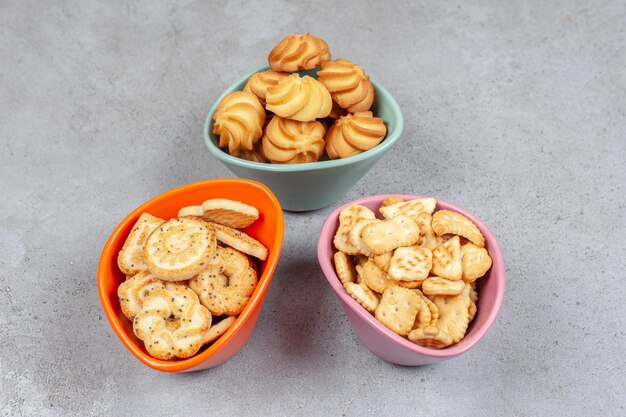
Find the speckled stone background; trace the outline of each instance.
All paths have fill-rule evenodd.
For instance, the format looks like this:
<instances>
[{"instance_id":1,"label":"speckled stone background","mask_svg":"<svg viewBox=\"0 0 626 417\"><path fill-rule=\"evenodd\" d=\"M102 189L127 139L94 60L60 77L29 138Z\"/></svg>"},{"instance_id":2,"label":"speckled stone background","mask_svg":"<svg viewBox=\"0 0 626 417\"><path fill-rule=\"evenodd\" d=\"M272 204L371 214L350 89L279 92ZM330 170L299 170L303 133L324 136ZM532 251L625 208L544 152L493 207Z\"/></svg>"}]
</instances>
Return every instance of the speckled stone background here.
<instances>
[{"instance_id":1,"label":"speckled stone background","mask_svg":"<svg viewBox=\"0 0 626 417\"><path fill-rule=\"evenodd\" d=\"M289 1L162 2L82 1L37 2L0 0L0 414L33 416L222 415L250 416L377 415L447 416L510 415L520 416L589 415L622 416L626 414L626 280L625 199L626 171L626 4L622 1L425 2ZM331 208L300 214L287 213L283 255L256 330L244 349L228 363L209 371L179 375L159 374L136 361L115 337L101 310L94 282L99 255L108 235L125 215L143 201L170 188L198 180L232 175L206 151L200 133L205 114L221 91L242 74L264 62L270 49L287 33L310 31L327 40L334 56L355 60L392 92L405 112L405 133L392 151L342 201L372 194L398 192L432 195L466 207L487 222L503 246L508 276L506 299L497 323L477 347L459 358L438 365L412 368L389 365L371 354L356 338L318 266L315 249L318 231Z\"/></svg>"}]
</instances>

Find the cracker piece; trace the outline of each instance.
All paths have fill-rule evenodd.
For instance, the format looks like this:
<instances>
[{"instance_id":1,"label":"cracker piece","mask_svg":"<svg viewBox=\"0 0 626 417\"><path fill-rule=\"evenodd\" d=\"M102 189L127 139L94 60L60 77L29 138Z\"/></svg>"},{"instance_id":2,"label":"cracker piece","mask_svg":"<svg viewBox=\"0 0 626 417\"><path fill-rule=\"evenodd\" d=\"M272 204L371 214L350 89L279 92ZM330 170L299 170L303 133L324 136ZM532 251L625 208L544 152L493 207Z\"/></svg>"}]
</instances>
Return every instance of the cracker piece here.
<instances>
[{"instance_id":1,"label":"cracker piece","mask_svg":"<svg viewBox=\"0 0 626 417\"><path fill-rule=\"evenodd\" d=\"M195 292L181 285L170 288L158 289L150 293L145 299L141 310L135 317L133 323L133 330L136 336L143 341L147 352L152 356L159 359L189 358L198 352L203 343L203 334L210 328L212 320L211 314L205 307L201 305Z\"/></svg>"},{"instance_id":2,"label":"cracker piece","mask_svg":"<svg viewBox=\"0 0 626 417\"><path fill-rule=\"evenodd\" d=\"M474 318L477 311L477 306L474 302L470 302L470 305L468 309L469 322L471 322Z\"/></svg>"},{"instance_id":3,"label":"cracker piece","mask_svg":"<svg viewBox=\"0 0 626 417\"><path fill-rule=\"evenodd\" d=\"M374 255L372 259L375 264L384 271L388 272L391 260L393 255L393 251L390 251L383 254L378 255Z\"/></svg>"},{"instance_id":4,"label":"cracker piece","mask_svg":"<svg viewBox=\"0 0 626 417\"><path fill-rule=\"evenodd\" d=\"M361 234L364 243L371 251L373 255L378 255L383 254L399 247L410 246L416 243L419 238L419 227L416 222L407 216L400 215L381 222L369 224L364 227Z\"/></svg>"},{"instance_id":5,"label":"cracker piece","mask_svg":"<svg viewBox=\"0 0 626 417\"><path fill-rule=\"evenodd\" d=\"M475 283L471 283L470 286L470 300L475 303L479 302L478 301L478 294L475 285L471 285Z\"/></svg>"},{"instance_id":6,"label":"cracker piece","mask_svg":"<svg viewBox=\"0 0 626 417\"><path fill-rule=\"evenodd\" d=\"M417 223L420 228L420 240L417 244L431 251L441 244L437 241L437 237L431 226L432 217L430 214L423 212L425 213L420 213L412 217Z\"/></svg>"},{"instance_id":7,"label":"cracker piece","mask_svg":"<svg viewBox=\"0 0 626 417\"><path fill-rule=\"evenodd\" d=\"M438 310L435 304L418 289L417 289L415 290L414 290L422 299L426 305L430 312L431 316L431 320L429 324L430 325L434 326L435 325L438 318Z\"/></svg>"},{"instance_id":8,"label":"cracker piece","mask_svg":"<svg viewBox=\"0 0 626 417\"><path fill-rule=\"evenodd\" d=\"M424 300L425 299L419 290L414 290L418 295L419 300L420 298L420 306L412 327L412 329L423 328L431 324L432 320L432 316L431 311L428 305Z\"/></svg>"},{"instance_id":9,"label":"cracker piece","mask_svg":"<svg viewBox=\"0 0 626 417\"><path fill-rule=\"evenodd\" d=\"M438 307L439 317L435 326L447 333L452 339L453 343L459 342L464 336L469 323L469 308L471 303L470 296L470 287L469 283L465 283L465 287L461 293L455 296L431 296L431 301Z\"/></svg>"},{"instance_id":10,"label":"cracker piece","mask_svg":"<svg viewBox=\"0 0 626 417\"><path fill-rule=\"evenodd\" d=\"M236 321L237 317L233 316L229 316L222 320L218 323L211 326L203 335L202 341L203 345L210 343L216 340L228 330Z\"/></svg>"},{"instance_id":11,"label":"cracker piece","mask_svg":"<svg viewBox=\"0 0 626 417\"><path fill-rule=\"evenodd\" d=\"M376 311L380 301L379 295L369 289L365 283L359 283L361 284L347 282L343 285L349 295L363 306L367 310L372 313Z\"/></svg>"},{"instance_id":12,"label":"cracker piece","mask_svg":"<svg viewBox=\"0 0 626 417\"><path fill-rule=\"evenodd\" d=\"M382 222L378 219L362 219L357 222L349 232L349 242L353 247L358 249L360 253L368 257L372 254L370 250L363 241L361 234L364 227L369 224L373 223Z\"/></svg>"},{"instance_id":13,"label":"cracker piece","mask_svg":"<svg viewBox=\"0 0 626 417\"><path fill-rule=\"evenodd\" d=\"M466 217L459 213L448 210L438 210L433 216L431 225L436 234L440 236L449 233L462 236L466 238L477 246L483 248L485 243L485 240L483 235L475 224Z\"/></svg>"},{"instance_id":14,"label":"cracker piece","mask_svg":"<svg viewBox=\"0 0 626 417\"><path fill-rule=\"evenodd\" d=\"M432 252L432 267L431 272L435 275L451 280L461 280L462 276L462 268L460 244L459 237L455 236L438 247Z\"/></svg>"},{"instance_id":15,"label":"cracker piece","mask_svg":"<svg viewBox=\"0 0 626 417\"><path fill-rule=\"evenodd\" d=\"M487 250L485 248L481 248L471 243L467 243L461 247L462 275L462 279L467 282L472 282L485 275L487 271L491 268L492 262Z\"/></svg>"},{"instance_id":16,"label":"cracker piece","mask_svg":"<svg viewBox=\"0 0 626 417\"><path fill-rule=\"evenodd\" d=\"M202 204L203 213L202 216L204 220L216 223L233 228L240 229L248 227L258 219L259 213L255 207L245 204L241 202L222 198L205 200Z\"/></svg>"},{"instance_id":17,"label":"cracker piece","mask_svg":"<svg viewBox=\"0 0 626 417\"><path fill-rule=\"evenodd\" d=\"M404 336L408 334L411 330L422 302L418 295L412 290L396 285L390 285L384 292L381 300L375 312L375 317L387 327L399 335Z\"/></svg>"},{"instance_id":18,"label":"cracker piece","mask_svg":"<svg viewBox=\"0 0 626 417\"><path fill-rule=\"evenodd\" d=\"M361 277L362 281L372 290L378 293L383 293L387 287L394 284L394 281L389 278L386 273L382 270L372 261L369 261L364 264L356 267L358 273Z\"/></svg>"},{"instance_id":19,"label":"cracker piece","mask_svg":"<svg viewBox=\"0 0 626 417\"><path fill-rule=\"evenodd\" d=\"M201 205L196 205L194 206L190 206L184 207L179 210L177 218L178 217L188 217L186 216L195 217L202 217L202 216L204 212Z\"/></svg>"},{"instance_id":20,"label":"cracker piece","mask_svg":"<svg viewBox=\"0 0 626 417\"><path fill-rule=\"evenodd\" d=\"M421 346L432 349L441 349L450 346L453 342L451 336L444 331L434 326L427 326L421 329L419 328L411 331L408 336L409 340Z\"/></svg>"},{"instance_id":21,"label":"cracker piece","mask_svg":"<svg viewBox=\"0 0 626 417\"><path fill-rule=\"evenodd\" d=\"M356 273L354 265L350 256L342 252L338 251L333 256L334 260L335 268L337 275L342 284L349 282L356 282Z\"/></svg>"},{"instance_id":22,"label":"cracker piece","mask_svg":"<svg viewBox=\"0 0 626 417\"><path fill-rule=\"evenodd\" d=\"M391 196L393 197L389 197L383 200L381 204L381 207L385 207L393 205L399 203L404 202L404 199L401 197L395 196Z\"/></svg>"},{"instance_id":23,"label":"cracker piece","mask_svg":"<svg viewBox=\"0 0 626 417\"><path fill-rule=\"evenodd\" d=\"M147 213L143 213L139 218L131 230L123 246L118 255L118 266L124 274L131 276L144 270L147 268L144 257L143 247L145 243L152 231L162 224L164 220L153 216Z\"/></svg>"},{"instance_id":24,"label":"cracker piece","mask_svg":"<svg viewBox=\"0 0 626 417\"><path fill-rule=\"evenodd\" d=\"M411 217L417 216L418 214L423 213L432 214L436 206L436 199L432 198L426 198L422 199L416 199L398 203L388 206L379 208L379 210L383 216L387 219L401 215L405 215Z\"/></svg>"},{"instance_id":25,"label":"cracker piece","mask_svg":"<svg viewBox=\"0 0 626 417\"><path fill-rule=\"evenodd\" d=\"M353 255L360 254L360 250L350 243L350 232L355 225L361 220L366 219L372 220L376 218L375 214L368 208L361 205L352 205L344 208L339 215L339 226L335 235L333 242L336 248L344 253Z\"/></svg>"},{"instance_id":26,"label":"cracker piece","mask_svg":"<svg viewBox=\"0 0 626 417\"><path fill-rule=\"evenodd\" d=\"M422 282L422 290L424 294L431 295L456 295L461 293L465 287L465 283L461 280L457 281L452 281L444 278L433 276L428 278Z\"/></svg>"},{"instance_id":27,"label":"cracker piece","mask_svg":"<svg viewBox=\"0 0 626 417\"><path fill-rule=\"evenodd\" d=\"M144 246L144 258L148 270L159 278L168 281L178 281L187 280L206 268L216 249L216 236L214 230L205 222L199 218L187 217L170 219L158 227L151 233Z\"/></svg>"},{"instance_id":28,"label":"cracker piece","mask_svg":"<svg viewBox=\"0 0 626 417\"><path fill-rule=\"evenodd\" d=\"M405 288L414 289L418 289L421 285L421 281L408 281L400 280L398 281L394 280L394 283Z\"/></svg>"},{"instance_id":29,"label":"cracker piece","mask_svg":"<svg viewBox=\"0 0 626 417\"><path fill-rule=\"evenodd\" d=\"M396 248L390 261L388 273L391 278L395 280L412 281L422 281L427 278L432 266L432 254L430 250L417 246Z\"/></svg>"},{"instance_id":30,"label":"cracker piece","mask_svg":"<svg viewBox=\"0 0 626 417\"><path fill-rule=\"evenodd\" d=\"M154 290L164 288L163 282L147 270L142 271L128 279L119 285L117 292L122 312L131 321L141 309L145 298Z\"/></svg>"},{"instance_id":31,"label":"cracker piece","mask_svg":"<svg viewBox=\"0 0 626 417\"><path fill-rule=\"evenodd\" d=\"M215 230L216 237L218 241L242 252L255 257L261 260L265 260L268 255L268 249L263 244L242 231L223 225L216 223L209 223L211 227Z\"/></svg>"}]
</instances>

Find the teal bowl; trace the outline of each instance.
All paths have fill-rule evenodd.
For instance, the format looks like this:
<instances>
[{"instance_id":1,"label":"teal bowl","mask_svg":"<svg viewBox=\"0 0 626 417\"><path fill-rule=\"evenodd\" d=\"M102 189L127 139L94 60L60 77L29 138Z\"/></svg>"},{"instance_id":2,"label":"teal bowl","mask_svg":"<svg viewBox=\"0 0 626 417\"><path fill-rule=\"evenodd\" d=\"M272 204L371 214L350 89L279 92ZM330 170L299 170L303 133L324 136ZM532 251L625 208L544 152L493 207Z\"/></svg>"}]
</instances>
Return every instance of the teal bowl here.
<instances>
[{"instance_id":1,"label":"teal bowl","mask_svg":"<svg viewBox=\"0 0 626 417\"><path fill-rule=\"evenodd\" d=\"M328 206L343 196L354 187L359 180L387 153L400 137L404 126L403 116L398 104L388 91L373 79L371 80L376 93L372 110L375 116L382 117L387 127L387 136L378 146L360 154L346 158L298 164L277 164L253 162L232 156L225 150L218 148L219 137L213 134L213 115L224 96L234 91L242 90L251 74L270 69L265 65L245 75L233 84L217 99L207 116L203 129L203 137L208 150L234 174L239 177L255 180L268 186L277 197L284 209L290 211L308 211ZM302 72L316 77L316 70Z\"/></svg>"}]
</instances>

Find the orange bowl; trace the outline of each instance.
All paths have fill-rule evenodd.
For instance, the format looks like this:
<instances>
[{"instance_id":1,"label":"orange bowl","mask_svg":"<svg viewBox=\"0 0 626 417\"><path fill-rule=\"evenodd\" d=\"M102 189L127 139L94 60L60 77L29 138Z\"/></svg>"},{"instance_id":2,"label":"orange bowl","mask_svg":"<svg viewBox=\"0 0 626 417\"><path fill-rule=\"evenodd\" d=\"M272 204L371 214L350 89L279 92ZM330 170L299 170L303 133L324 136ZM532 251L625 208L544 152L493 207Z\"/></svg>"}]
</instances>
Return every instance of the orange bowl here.
<instances>
[{"instance_id":1,"label":"orange bowl","mask_svg":"<svg viewBox=\"0 0 626 417\"><path fill-rule=\"evenodd\" d=\"M146 365L154 369L167 372L183 372L207 369L223 363L236 354L244 345L254 329L268 289L279 259L282 247L284 232L284 221L282 209L277 199L269 189L258 182L242 179L214 179L189 184L166 192L144 203L129 214L115 229L105 245L101 255L97 276L98 291L104 312L112 328L127 349L138 359ZM233 325L215 342L191 358L174 361L166 361L153 358L146 351L142 342L133 333L132 323L122 314L117 295L117 288L125 279L125 275L117 267L117 257L132 227L142 213L147 212L155 216L166 219L176 217L179 209L185 206L201 204L205 200L218 197L236 200L256 207L259 212L259 219L244 231L268 247L268 258L260 264L260 275L259 282L250 300Z\"/></svg>"}]
</instances>

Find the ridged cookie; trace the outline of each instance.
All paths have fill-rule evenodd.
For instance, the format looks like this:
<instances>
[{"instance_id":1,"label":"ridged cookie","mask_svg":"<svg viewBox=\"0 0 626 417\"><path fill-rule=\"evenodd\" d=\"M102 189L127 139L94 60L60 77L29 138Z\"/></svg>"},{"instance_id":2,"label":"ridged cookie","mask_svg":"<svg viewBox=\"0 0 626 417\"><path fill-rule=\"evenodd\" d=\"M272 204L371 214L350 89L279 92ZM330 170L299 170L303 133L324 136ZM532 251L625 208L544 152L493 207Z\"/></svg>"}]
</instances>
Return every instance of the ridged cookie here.
<instances>
[{"instance_id":1,"label":"ridged cookie","mask_svg":"<svg viewBox=\"0 0 626 417\"><path fill-rule=\"evenodd\" d=\"M331 55L327 43L319 38L307 33L307 34L288 35L275 46L269 54L268 59L271 68L276 71L291 72L304 69L312 69L331 59Z\"/></svg>"},{"instance_id":2,"label":"ridged cookie","mask_svg":"<svg viewBox=\"0 0 626 417\"><path fill-rule=\"evenodd\" d=\"M372 112L362 112L360 113L350 114L343 116L336 120L326 134L326 150L330 159L344 158L358 154L373 148L382 142L386 135L387 131L383 118L373 117Z\"/></svg>"},{"instance_id":3,"label":"ridged cookie","mask_svg":"<svg viewBox=\"0 0 626 417\"><path fill-rule=\"evenodd\" d=\"M332 100L330 94L323 84L311 77L306 75L301 77L297 74L292 74L275 85L268 88L266 95L266 109L281 117L304 122L313 121L316 119L327 117L330 113L332 106Z\"/></svg>"},{"instance_id":4,"label":"ridged cookie","mask_svg":"<svg viewBox=\"0 0 626 417\"><path fill-rule=\"evenodd\" d=\"M361 67L349 61L342 59L338 59L334 61L323 63L322 68L318 73L319 80L324 84L331 94L332 98L341 107L352 113L368 111L372 105L375 95L373 86L370 80Z\"/></svg>"},{"instance_id":5,"label":"ridged cookie","mask_svg":"<svg viewBox=\"0 0 626 417\"><path fill-rule=\"evenodd\" d=\"M247 227L254 223L259 218L259 213L256 208L247 204L241 202L223 198L217 198L204 201L202 205L203 214L202 215L203 220L221 224L233 228L242 229Z\"/></svg>"},{"instance_id":6,"label":"ridged cookie","mask_svg":"<svg viewBox=\"0 0 626 417\"><path fill-rule=\"evenodd\" d=\"M263 71L253 74L248 80L243 90L244 91L254 94L258 97L261 103L264 104L266 99L267 89L272 86L277 84L281 81L289 76L289 73L275 71L270 69L270 70Z\"/></svg>"},{"instance_id":7,"label":"ridged cookie","mask_svg":"<svg viewBox=\"0 0 626 417\"><path fill-rule=\"evenodd\" d=\"M213 116L214 122L213 133L220 136L219 147L223 147L228 146L229 154L236 155L240 149L252 151L254 145L262 136L262 128L265 118L265 110L256 95L242 91L236 91L227 95L223 98Z\"/></svg>"},{"instance_id":8,"label":"ridged cookie","mask_svg":"<svg viewBox=\"0 0 626 417\"><path fill-rule=\"evenodd\" d=\"M325 144L324 139L325 130L322 124L316 121L302 122L283 118L275 115L267 126L262 140L263 152L266 158L273 163L283 163L287 164L313 162L317 161L323 153Z\"/></svg>"}]
</instances>

